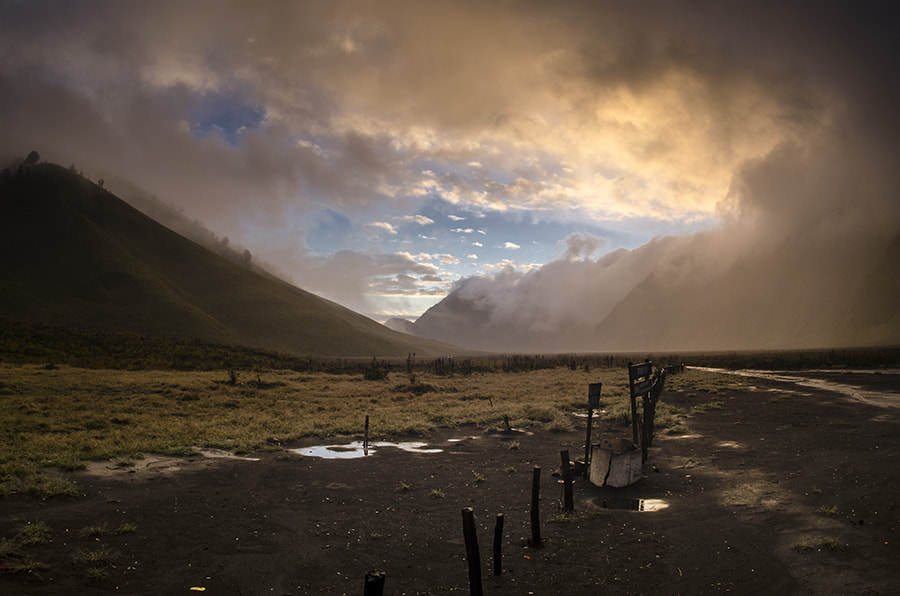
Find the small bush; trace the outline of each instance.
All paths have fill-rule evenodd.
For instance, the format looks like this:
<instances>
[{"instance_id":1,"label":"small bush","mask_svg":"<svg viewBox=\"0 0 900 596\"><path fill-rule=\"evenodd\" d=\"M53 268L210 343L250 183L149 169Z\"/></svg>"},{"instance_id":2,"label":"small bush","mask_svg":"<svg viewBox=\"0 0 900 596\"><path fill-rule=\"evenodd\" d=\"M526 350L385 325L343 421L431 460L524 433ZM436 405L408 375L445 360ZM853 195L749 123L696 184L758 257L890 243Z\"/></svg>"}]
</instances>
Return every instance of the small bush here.
<instances>
[{"instance_id":1,"label":"small bush","mask_svg":"<svg viewBox=\"0 0 900 596\"><path fill-rule=\"evenodd\" d=\"M16 539L21 545L29 546L47 543L50 539L50 528L44 521L37 521L35 522L25 522L19 529L16 535Z\"/></svg>"},{"instance_id":2,"label":"small bush","mask_svg":"<svg viewBox=\"0 0 900 596\"><path fill-rule=\"evenodd\" d=\"M14 540L3 538L0 541L0 559L10 558L22 556L19 549L20 545Z\"/></svg>"},{"instance_id":3,"label":"small bush","mask_svg":"<svg viewBox=\"0 0 900 596\"><path fill-rule=\"evenodd\" d=\"M48 565L32 559L25 559L16 561L7 566L8 571L14 574L39 576L39 572L49 569Z\"/></svg>"},{"instance_id":4,"label":"small bush","mask_svg":"<svg viewBox=\"0 0 900 596\"><path fill-rule=\"evenodd\" d=\"M129 523L123 523L115 530L115 534L119 535L123 534L132 533L136 531L137 527L135 524Z\"/></svg>"},{"instance_id":5,"label":"small bush","mask_svg":"<svg viewBox=\"0 0 900 596\"><path fill-rule=\"evenodd\" d=\"M809 550L814 550L814 546L808 543L802 541L798 541L793 544L791 548L795 552L801 553L811 551Z\"/></svg>"},{"instance_id":6,"label":"small bush","mask_svg":"<svg viewBox=\"0 0 900 596\"><path fill-rule=\"evenodd\" d=\"M72 560L74 564L90 567L109 566L113 566L116 558L118 557L118 553L107 547L103 547L94 550L80 549L75 551L72 555Z\"/></svg>"},{"instance_id":7,"label":"small bush","mask_svg":"<svg viewBox=\"0 0 900 596\"><path fill-rule=\"evenodd\" d=\"M84 537L95 537L93 538L104 536L110 533L108 526L105 523L88 526L83 528L79 531L79 536Z\"/></svg>"}]
</instances>

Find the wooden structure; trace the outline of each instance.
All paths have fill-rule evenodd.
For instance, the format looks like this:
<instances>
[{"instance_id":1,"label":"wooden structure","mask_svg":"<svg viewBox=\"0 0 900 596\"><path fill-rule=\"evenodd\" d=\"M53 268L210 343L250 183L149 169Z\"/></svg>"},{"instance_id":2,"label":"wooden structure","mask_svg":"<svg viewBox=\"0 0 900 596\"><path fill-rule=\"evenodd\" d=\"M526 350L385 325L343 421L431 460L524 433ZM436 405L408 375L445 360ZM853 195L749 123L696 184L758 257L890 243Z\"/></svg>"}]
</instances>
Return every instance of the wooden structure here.
<instances>
[{"instance_id":1,"label":"wooden structure","mask_svg":"<svg viewBox=\"0 0 900 596\"><path fill-rule=\"evenodd\" d=\"M627 439L617 438L610 439L602 439L599 444L593 445L592 450L591 462L589 468L589 479L595 486L609 486L617 488L631 485L643 478L641 453L633 442Z\"/></svg>"},{"instance_id":2,"label":"wooden structure","mask_svg":"<svg viewBox=\"0 0 900 596\"><path fill-rule=\"evenodd\" d=\"M640 444L642 452L642 462L646 461L648 457L648 449L652 443L655 432L654 422L656 405L664 387L666 372L664 368L654 373L652 363L648 360L640 364L629 363L629 380L632 420L633 440L635 444ZM637 409L637 400L640 396L642 403L642 410L639 416Z\"/></svg>"}]
</instances>

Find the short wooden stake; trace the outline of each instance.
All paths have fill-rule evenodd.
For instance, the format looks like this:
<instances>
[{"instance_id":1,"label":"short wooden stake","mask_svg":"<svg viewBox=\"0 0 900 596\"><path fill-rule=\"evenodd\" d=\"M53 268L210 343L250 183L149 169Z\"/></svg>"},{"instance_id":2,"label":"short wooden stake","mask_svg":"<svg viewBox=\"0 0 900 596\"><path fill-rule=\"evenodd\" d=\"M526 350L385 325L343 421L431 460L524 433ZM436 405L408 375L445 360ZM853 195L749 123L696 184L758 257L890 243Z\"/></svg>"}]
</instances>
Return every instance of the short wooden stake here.
<instances>
[{"instance_id":1,"label":"short wooden stake","mask_svg":"<svg viewBox=\"0 0 900 596\"><path fill-rule=\"evenodd\" d=\"M562 467L561 467L564 486L564 512L570 512L574 510L573 489L571 475L569 455L568 450L563 450L560 452L562 463Z\"/></svg>"},{"instance_id":2,"label":"short wooden stake","mask_svg":"<svg viewBox=\"0 0 900 596\"><path fill-rule=\"evenodd\" d=\"M365 573L365 579L364 596L382 596L383 592L386 575L384 571L373 571Z\"/></svg>"},{"instance_id":3,"label":"short wooden stake","mask_svg":"<svg viewBox=\"0 0 900 596\"><path fill-rule=\"evenodd\" d=\"M482 581L480 563L480 556L478 544L473 510L469 507L462 509L463 528L469 572L470 595L475 596L483 596Z\"/></svg>"},{"instance_id":4,"label":"short wooden stake","mask_svg":"<svg viewBox=\"0 0 900 596\"><path fill-rule=\"evenodd\" d=\"M502 542L504 519L504 515L501 513L496 515L493 546L493 574L497 576L502 575Z\"/></svg>"},{"instance_id":5,"label":"short wooden stake","mask_svg":"<svg viewBox=\"0 0 900 596\"><path fill-rule=\"evenodd\" d=\"M532 533L531 546L534 548L540 548L542 545L540 529L540 495L540 478L541 470L540 466L534 466L532 481L531 510L531 527Z\"/></svg>"}]
</instances>

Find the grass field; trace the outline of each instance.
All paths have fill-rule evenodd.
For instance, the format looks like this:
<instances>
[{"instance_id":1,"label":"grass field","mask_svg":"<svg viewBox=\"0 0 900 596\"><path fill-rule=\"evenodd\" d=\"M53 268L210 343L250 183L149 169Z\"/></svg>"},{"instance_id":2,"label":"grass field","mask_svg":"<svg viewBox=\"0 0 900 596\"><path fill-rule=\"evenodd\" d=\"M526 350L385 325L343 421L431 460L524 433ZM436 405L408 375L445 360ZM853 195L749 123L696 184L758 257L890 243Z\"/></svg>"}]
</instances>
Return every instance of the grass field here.
<instances>
[{"instance_id":1,"label":"grass field","mask_svg":"<svg viewBox=\"0 0 900 596\"><path fill-rule=\"evenodd\" d=\"M288 370L251 373L228 371L139 371L82 369L68 366L0 364L0 426L4 429L0 446L0 494L26 493L41 497L78 493L76 488L45 473L47 468L79 469L89 460L111 460L124 467L147 453L182 455L212 448L240 453L254 450L279 449L282 443L306 436L362 435L365 417L370 416L370 432L373 439L422 434L433 428L472 425L485 430L501 430L507 421L514 427L525 428L539 425L550 430L570 430L573 422L572 412L585 412L588 383L603 382L600 419L627 421L630 415L626 369L618 367L588 369L564 366L523 372L490 372L451 376L428 373L388 372L384 378L368 381L365 374L300 373ZM669 378L668 388L704 386L708 391L737 382L717 374L694 371ZM657 413L658 426L678 432L678 414L661 403Z\"/></svg>"}]
</instances>

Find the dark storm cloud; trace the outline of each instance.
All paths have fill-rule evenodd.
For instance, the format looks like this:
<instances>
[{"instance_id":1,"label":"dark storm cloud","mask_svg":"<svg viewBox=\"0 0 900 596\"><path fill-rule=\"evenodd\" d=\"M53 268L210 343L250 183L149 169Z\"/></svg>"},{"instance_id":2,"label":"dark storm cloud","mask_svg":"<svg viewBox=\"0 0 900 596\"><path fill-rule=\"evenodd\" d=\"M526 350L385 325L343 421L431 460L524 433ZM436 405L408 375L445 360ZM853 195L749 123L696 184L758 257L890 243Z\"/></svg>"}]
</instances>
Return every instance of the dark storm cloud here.
<instances>
[{"instance_id":1,"label":"dark storm cloud","mask_svg":"<svg viewBox=\"0 0 900 596\"><path fill-rule=\"evenodd\" d=\"M303 287L305 278L359 309L375 281L427 275L402 258L391 260L333 243L331 257L309 252L305 241L329 232L320 215L330 209L348 220L335 237L350 242L367 223L399 221L433 195L471 211L539 210L562 221L675 221L719 217L722 226L687 239L659 238L637 249L595 258L602 248L587 237L572 236L562 259L528 275L510 272L466 284L466 292L491 309L498 331L515 321L521 329L594 324L648 274L664 280L708 279L749 258L790 249L799 255L841 255L832 277L839 279L886 245L897 231L900 72L897 11L891 2L683 2L265 2L2 2L0 25L0 155L23 155L31 150L97 177L117 175L175 203L219 232L237 238L251 228L279 267ZM775 257L763 286L783 276ZM824 293L835 291L833 279L814 279ZM249 236L240 240L259 253ZM575 309L589 297L591 309Z\"/></svg>"}]
</instances>

